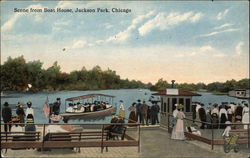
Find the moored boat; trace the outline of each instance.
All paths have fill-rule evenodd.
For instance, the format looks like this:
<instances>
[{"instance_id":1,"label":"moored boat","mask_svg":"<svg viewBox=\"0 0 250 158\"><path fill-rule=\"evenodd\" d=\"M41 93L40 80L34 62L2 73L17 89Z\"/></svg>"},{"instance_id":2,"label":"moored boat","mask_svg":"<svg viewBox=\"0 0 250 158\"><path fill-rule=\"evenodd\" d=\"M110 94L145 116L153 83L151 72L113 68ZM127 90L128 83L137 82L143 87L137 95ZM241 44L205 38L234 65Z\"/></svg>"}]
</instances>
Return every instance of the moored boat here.
<instances>
[{"instance_id":1,"label":"moored boat","mask_svg":"<svg viewBox=\"0 0 250 158\"><path fill-rule=\"evenodd\" d=\"M81 96L69 98L68 97L65 101L65 112L61 114L60 114L63 118L63 120L75 119L100 117L115 114L116 112L116 106L112 106L114 96L102 94L90 94ZM66 110L66 105L68 101L69 102L69 106Z\"/></svg>"}]
</instances>

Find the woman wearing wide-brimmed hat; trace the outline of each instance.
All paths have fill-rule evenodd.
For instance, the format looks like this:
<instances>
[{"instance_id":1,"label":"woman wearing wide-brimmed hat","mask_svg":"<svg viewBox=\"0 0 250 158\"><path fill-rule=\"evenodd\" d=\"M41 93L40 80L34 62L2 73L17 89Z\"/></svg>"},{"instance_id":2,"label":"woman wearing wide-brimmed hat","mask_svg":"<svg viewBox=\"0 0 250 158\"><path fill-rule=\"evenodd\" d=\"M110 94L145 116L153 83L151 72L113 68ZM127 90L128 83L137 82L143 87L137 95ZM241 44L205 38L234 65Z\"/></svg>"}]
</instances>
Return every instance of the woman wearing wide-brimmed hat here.
<instances>
[{"instance_id":1,"label":"woman wearing wide-brimmed hat","mask_svg":"<svg viewBox=\"0 0 250 158\"><path fill-rule=\"evenodd\" d=\"M31 109L32 104L33 103L29 101L28 103L27 101L27 106L28 106L26 110L26 119L33 119L34 121L34 111L32 107Z\"/></svg>"},{"instance_id":2,"label":"woman wearing wide-brimmed hat","mask_svg":"<svg viewBox=\"0 0 250 158\"><path fill-rule=\"evenodd\" d=\"M172 132L171 139L181 140L185 140L184 131L184 123L183 119L185 118L185 114L181 111L184 107L182 104L178 104L176 107L178 111L176 115L177 121L174 127L173 128Z\"/></svg>"},{"instance_id":3,"label":"woman wearing wide-brimmed hat","mask_svg":"<svg viewBox=\"0 0 250 158\"><path fill-rule=\"evenodd\" d=\"M17 107L16 112L16 113L20 120L20 123L24 123L24 121L25 115L24 110L22 106L23 105L18 102L16 106ZM25 125L20 125L23 126Z\"/></svg>"}]
</instances>

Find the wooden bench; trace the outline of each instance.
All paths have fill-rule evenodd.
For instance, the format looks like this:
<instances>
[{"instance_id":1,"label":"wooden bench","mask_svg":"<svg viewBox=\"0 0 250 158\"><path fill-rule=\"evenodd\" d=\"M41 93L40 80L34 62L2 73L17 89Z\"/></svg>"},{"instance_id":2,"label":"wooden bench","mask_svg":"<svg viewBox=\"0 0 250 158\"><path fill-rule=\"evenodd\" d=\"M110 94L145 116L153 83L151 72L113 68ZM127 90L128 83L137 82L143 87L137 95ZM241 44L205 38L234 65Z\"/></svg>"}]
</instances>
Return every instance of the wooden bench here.
<instances>
[{"instance_id":1,"label":"wooden bench","mask_svg":"<svg viewBox=\"0 0 250 158\"><path fill-rule=\"evenodd\" d=\"M101 151L103 151L104 147L106 147L106 152L108 147L136 146L138 146L139 142L139 141L125 134L127 128L125 127L122 133L111 133L117 138L118 136L118 140L112 139L107 139L108 137L108 131L103 129L103 130L90 131L72 132L54 133L50 133L49 138L48 140L44 140L43 144L43 148L69 148L76 147L74 148L87 147L101 147ZM121 140L119 140L119 137L121 137Z\"/></svg>"},{"instance_id":2,"label":"wooden bench","mask_svg":"<svg viewBox=\"0 0 250 158\"><path fill-rule=\"evenodd\" d=\"M34 148L40 147L42 145L40 139L40 132L1 132L1 148L21 149Z\"/></svg>"},{"instance_id":3,"label":"wooden bench","mask_svg":"<svg viewBox=\"0 0 250 158\"><path fill-rule=\"evenodd\" d=\"M111 139L106 141L107 135L107 131L103 129L101 130L94 130L75 132L53 133L49 133L47 138L40 139L40 132L28 132L30 133L21 132L17 133L13 132L1 132L1 148L4 149L14 149L12 148L21 149L34 148L41 149L68 148L92 147L100 147L102 153L105 146L106 147L122 147L135 146L139 147L139 141L130 136L126 134L126 128L124 128L123 132L114 136L116 137L121 137L121 140L117 139L118 140Z\"/></svg>"}]
</instances>

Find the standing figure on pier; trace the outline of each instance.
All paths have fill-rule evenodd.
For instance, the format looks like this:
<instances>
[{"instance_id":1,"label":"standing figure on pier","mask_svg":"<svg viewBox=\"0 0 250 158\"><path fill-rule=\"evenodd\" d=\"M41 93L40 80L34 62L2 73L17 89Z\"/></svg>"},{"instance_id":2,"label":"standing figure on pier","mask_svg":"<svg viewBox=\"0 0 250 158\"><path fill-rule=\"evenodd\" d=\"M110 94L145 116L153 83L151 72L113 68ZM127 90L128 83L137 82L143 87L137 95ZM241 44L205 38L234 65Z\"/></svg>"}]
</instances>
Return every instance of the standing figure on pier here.
<instances>
[{"instance_id":1,"label":"standing figure on pier","mask_svg":"<svg viewBox=\"0 0 250 158\"><path fill-rule=\"evenodd\" d=\"M193 123L195 123L196 117L196 104L194 103L192 103L192 115Z\"/></svg>"},{"instance_id":2,"label":"standing figure on pier","mask_svg":"<svg viewBox=\"0 0 250 158\"><path fill-rule=\"evenodd\" d=\"M178 110L176 118L177 118L177 121L174 127L173 128L172 132L171 139L181 140L185 140L184 129L184 123L183 119L185 118L185 115L181 110L184 106L180 104L178 104L177 107Z\"/></svg>"},{"instance_id":3,"label":"standing figure on pier","mask_svg":"<svg viewBox=\"0 0 250 158\"><path fill-rule=\"evenodd\" d=\"M228 110L227 108L228 121L232 122L233 112L232 108L229 106Z\"/></svg>"},{"instance_id":4,"label":"standing figure on pier","mask_svg":"<svg viewBox=\"0 0 250 158\"><path fill-rule=\"evenodd\" d=\"M204 104L201 104L201 106L198 111L200 120L202 123L200 124L203 124L199 127L202 129L206 128L205 127L205 123L203 122L206 122L206 112L204 108Z\"/></svg>"},{"instance_id":5,"label":"standing figure on pier","mask_svg":"<svg viewBox=\"0 0 250 158\"><path fill-rule=\"evenodd\" d=\"M141 104L142 106L141 101L142 100L138 100L138 102L136 106L136 119L140 124L142 122L141 115L141 110L140 112L141 108Z\"/></svg>"},{"instance_id":6,"label":"standing figure on pier","mask_svg":"<svg viewBox=\"0 0 250 158\"><path fill-rule=\"evenodd\" d=\"M32 119L34 120L34 111L32 107L31 109L32 103L33 102L28 101L30 102L27 102L28 109L27 107L26 112L26 118L27 120Z\"/></svg>"},{"instance_id":7,"label":"standing figure on pier","mask_svg":"<svg viewBox=\"0 0 250 158\"><path fill-rule=\"evenodd\" d=\"M230 121L226 121L226 123L225 121L226 127L222 135L224 138L228 138L230 135L229 136L231 129L231 125L228 125L232 123Z\"/></svg>"},{"instance_id":8,"label":"standing figure on pier","mask_svg":"<svg viewBox=\"0 0 250 158\"><path fill-rule=\"evenodd\" d=\"M150 123L152 123L151 110L151 106L148 105L147 116L147 121L148 125Z\"/></svg>"},{"instance_id":9,"label":"standing figure on pier","mask_svg":"<svg viewBox=\"0 0 250 158\"><path fill-rule=\"evenodd\" d=\"M5 123L4 126L4 131L7 132L8 132L8 129L10 133L11 129L11 124L7 125L6 123L10 123L10 122L12 118L12 112L10 107L9 106L8 102L6 102L5 101L4 106L2 109L2 114L3 122Z\"/></svg>"},{"instance_id":10,"label":"standing figure on pier","mask_svg":"<svg viewBox=\"0 0 250 158\"><path fill-rule=\"evenodd\" d=\"M54 115L59 115L60 111L60 108L61 102L60 98L57 98L57 100L54 104L53 107L53 111Z\"/></svg>"},{"instance_id":11,"label":"standing figure on pier","mask_svg":"<svg viewBox=\"0 0 250 158\"><path fill-rule=\"evenodd\" d=\"M212 123L211 109L211 106L208 106L206 112L206 122ZM207 128L210 129L212 128L211 124L207 124Z\"/></svg>"},{"instance_id":12,"label":"standing figure on pier","mask_svg":"<svg viewBox=\"0 0 250 158\"><path fill-rule=\"evenodd\" d=\"M220 110L219 113L220 127L222 129L226 128L225 122L229 119L228 118L227 112L224 106L226 105L222 105Z\"/></svg>"},{"instance_id":13,"label":"standing figure on pier","mask_svg":"<svg viewBox=\"0 0 250 158\"><path fill-rule=\"evenodd\" d=\"M147 124L148 126L147 117L148 106L145 101L143 101L143 104L141 106L140 112L141 110L142 124L144 125L146 122L146 126Z\"/></svg>"},{"instance_id":14,"label":"standing figure on pier","mask_svg":"<svg viewBox=\"0 0 250 158\"><path fill-rule=\"evenodd\" d=\"M218 116L219 115L218 104L214 104L213 106L214 106L213 110L211 112L213 127L211 128L218 128L219 119Z\"/></svg>"},{"instance_id":15,"label":"standing figure on pier","mask_svg":"<svg viewBox=\"0 0 250 158\"><path fill-rule=\"evenodd\" d=\"M152 120L151 124L154 125L155 125L157 120L156 119L158 113L158 109L156 104L157 103L153 102L153 106L151 108L151 120Z\"/></svg>"},{"instance_id":16,"label":"standing figure on pier","mask_svg":"<svg viewBox=\"0 0 250 158\"><path fill-rule=\"evenodd\" d=\"M120 107L118 116L121 118L125 118L125 111L124 107L123 102L124 101L120 100Z\"/></svg>"},{"instance_id":17,"label":"standing figure on pier","mask_svg":"<svg viewBox=\"0 0 250 158\"><path fill-rule=\"evenodd\" d=\"M219 113L219 109L218 104L215 104L213 105L214 107L211 112L211 114L217 114L218 117Z\"/></svg>"},{"instance_id":18,"label":"standing figure on pier","mask_svg":"<svg viewBox=\"0 0 250 158\"><path fill-rule=\"evenodd\" d=\"M232 102L231 101L229 105L232 111L233 114L235 112L236 104L237 103Z\"/></svg>"},{"instance_id":19,"label":"standing figure on pier","mask_svg":"<svg viewBox=\"0 0 250 158\"><path fill-rule=\"evenodd\" d=\"M196 120L199 121L200 121L199 109L201 108L201 103L200 102L196 102L196 117L197 115ZM197 122L196 121L197 126L201 126L201 123Z\"/></svg>"},{"instance_id":20,"label":"standing figure on pier","mask_svg":"<svg viewBox=\"0 0 250 158\"><path fill-rule=\"evenodd\" d=\"M157 114L156 112L156 123L159 124L160 122L159 121L158 114L160 111L160 107L157 103L156 101Z\"/></svg>"},{"instance_id":21,"label":"standing figure on pier","mask_svg":"<svg viewBox=\"0 0 250 158\"><path fill-rule=\"evenodd\" d=\"M246 104L245 102L244 107L242 113L243 117L242 118L242 123L247 124L249 124L249 110L247 102ZM247 129L248 127L248 125L244 125L244 129Z\"/></svg>"},{"instance_id":22,"label":"standing figure on pier","mask_svg":"<svg viewBox=\"0 0 250 158\"><path fill-rule=\"evenodd\" d=\"M235 122L238 121L242 121L242 114L243 108L241 104L242 103L238 103L238 104L235 109Z\"/></svg>"},{"instance_id":23,"label":"standing figure on pier","mask_svg":"<svg viewBox=\"0 0 250 158\"><path fill-rule=\"evenodd\" d=\"M17 106L16 113L20 120L20 123L24 123L25 114L24 109L23 109L21 104L18 102L16 106ZM20 125L22 127L25 125Z\"/></svg>"},{"instance_id":24,"label":"standing figure on pier","mask_svg":"<svg viewBox=\"0 0 250 158\"><path fill-rule=\"evenodd\" d=\"M136 103L133 103L128 109L129 113L130 112L129 116L129 120L128 123L136 123L136 112L135 114L136 108L135 107Z\"/></svg>"}]
</instances>

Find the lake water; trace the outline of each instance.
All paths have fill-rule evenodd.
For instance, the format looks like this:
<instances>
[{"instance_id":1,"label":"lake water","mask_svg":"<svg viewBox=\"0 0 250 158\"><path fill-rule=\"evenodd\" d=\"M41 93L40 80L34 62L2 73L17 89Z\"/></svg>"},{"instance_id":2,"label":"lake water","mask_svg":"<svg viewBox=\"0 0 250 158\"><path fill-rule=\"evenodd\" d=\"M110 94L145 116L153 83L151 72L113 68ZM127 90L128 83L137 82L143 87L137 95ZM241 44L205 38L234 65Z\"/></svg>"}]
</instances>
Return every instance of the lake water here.
<instances>
[{"instance_id":1,"label":"lake water","mask_svg":"<svg viewBox=\"0 0 250 158\"><path fill-rule=\"evenodd\" d=\"M61 112L65 112L65 103L64 101L66 98L79 96L89 94L98 93L110 95L115 96L113 100L113 105L117 105L117 113L119 113L119 100L123 100L124 104L125 112L127 119L129 115L129 113L127 110L132 103L137 101L138 99L146 101L148 105L152 105L148 101L150 97L153 92L149 90L145 89L137 90L139 89L121 89L117 90L109 90L87 91L66 91L50 92L28 93L6 93L4 97L1 97L1 108L3 105L3 103L7 101L13 108L17 102L24 103L30 101L33 103L32 106L34 110L35 116L35 123L48 123L48 119L45 116L42 108L48 96L48 98L50 103L56 102L56 98L60 97L62 102L61 107ZM205 106L209 103L216 103L220 104L222 102L235 102L237 103L243 100L231 97L224 95L214 95L210 93L198 92L203 96L197 97L193 97L193 101L203 102ZM109 123L111 119L111 116L106 116L106 117L88 120L70 120L69 123ZM14 107L12 115L16 115ZM24 108L27 106L25 104Z\"/></svg>"}]
</instances>

